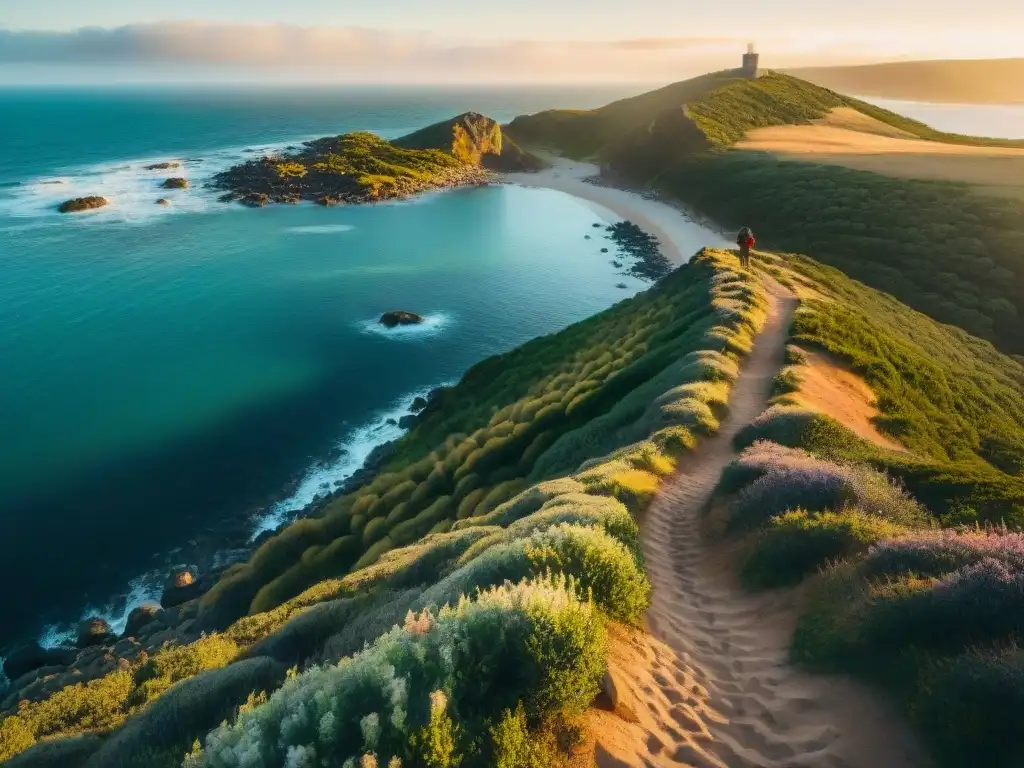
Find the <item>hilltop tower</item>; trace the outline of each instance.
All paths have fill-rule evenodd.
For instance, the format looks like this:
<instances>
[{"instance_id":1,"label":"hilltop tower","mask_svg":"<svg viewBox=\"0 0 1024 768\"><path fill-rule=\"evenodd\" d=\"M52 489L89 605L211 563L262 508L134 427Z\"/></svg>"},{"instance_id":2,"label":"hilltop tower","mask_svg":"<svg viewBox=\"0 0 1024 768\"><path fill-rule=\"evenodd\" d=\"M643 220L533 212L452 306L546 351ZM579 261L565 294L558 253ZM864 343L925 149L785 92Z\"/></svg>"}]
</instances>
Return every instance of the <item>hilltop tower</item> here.
<instances>
[{"instance_id":1,"label":"hilltop tower","mask_svg":"<svg viewBox=\"0 0 1024 768\"><path fill-rule=\"evenodd\" d=\"M746 52L743 56L742 74L749 79L755 79L758 77L759 63L759 54L756 52L754 43L749 43Z\"/></svg>"}]
</instances>

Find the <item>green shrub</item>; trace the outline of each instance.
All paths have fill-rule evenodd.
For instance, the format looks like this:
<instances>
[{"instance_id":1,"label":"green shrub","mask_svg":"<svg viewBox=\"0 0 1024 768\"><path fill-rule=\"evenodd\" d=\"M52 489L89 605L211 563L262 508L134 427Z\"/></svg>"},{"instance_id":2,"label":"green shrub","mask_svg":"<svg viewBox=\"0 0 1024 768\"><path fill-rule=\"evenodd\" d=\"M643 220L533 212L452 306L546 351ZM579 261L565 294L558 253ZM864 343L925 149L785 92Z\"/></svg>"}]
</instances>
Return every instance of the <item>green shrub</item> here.
<instances>
[{"instance_id":1,"label":"green shrub","mask_svg":"<svg viewBox=\"0 0 1024 768\"><path fill-rule=\"evenodd\" d=\"M761 589L794 585L829 561L862 553L872 544L880 540L897 536L906 530L888 521L857 509L847 509L840 512L827 512L813 515L799 509L772 519L768 527L758 534L753 550L743 563L742 578L746 588Z\"/></svg>"},{"instance_id":2,"label":"green shrub","mask_svg":"<svg viewBox=\"0 0 1024 768\"><path fill-rule=\"evenodd\" d=\"M222 726L206 736L203 753L192 759L192 766L242 766L279 766L289 761L329 754L336 765L372 752L382 763L394 756L404 760L477 755L504 712L522 704L528 718L542 720L559 711L581 712L592 700L603 672L604 637L600 620L592 608L571 596L576 587L561 581L543 581L495 589L441 612L436 619L429 613L408 617L405 627L386 634L365 651L335 667L315 668L290 680L265 703L241 714L236 724ZM291 714L300 708L308 715L297 719Z\"/></svg>"},{"instance_id":3,"label":"green shrub","mask_svg":"<svg viewBox=\"0 0 1024 768\"><path fill-rule=\"evenodd\" d=\"M472 596L476 591L509 582L515 583L550 572L571 576L582 598L590 594L597 605L612 618L629 623L639 622L649 602L650 586L630 549L601 529L561 523L539 530L524 529L522 538L498 539L447 577L424 591L420 603L424 608L454 603L462 596Z\"/></svg>"}]
</instances>

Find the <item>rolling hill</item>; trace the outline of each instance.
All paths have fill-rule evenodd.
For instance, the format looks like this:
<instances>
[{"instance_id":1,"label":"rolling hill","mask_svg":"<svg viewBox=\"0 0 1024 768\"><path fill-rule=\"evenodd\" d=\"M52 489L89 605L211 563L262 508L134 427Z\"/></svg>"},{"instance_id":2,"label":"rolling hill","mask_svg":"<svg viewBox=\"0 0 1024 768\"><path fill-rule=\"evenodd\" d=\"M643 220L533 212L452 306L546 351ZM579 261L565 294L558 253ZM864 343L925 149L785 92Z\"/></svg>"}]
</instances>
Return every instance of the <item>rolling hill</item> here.
<instances>
[{"instance_id":1,"label":"rolling hill","mask_svg":"<svg viewBox=\"0 0 1024 768\"><path fill-rule=\"evenodd\" d=\"M911 119L785 74L770 72L751 82L730 71L705 76L590 111L549 111L515 118L506 131L527 145L545 146L575 158L593 160L622 180L684 202L724 228L753 227L765 245L782 250L811 253L944 322L956 324L1017 354L1024 352L1024 279L1024 171L1024 142L947 134ZM773 130L774 143L756 140ZM885 143L885 155L877 153L879 142Z\"/></svg>"},{"instance_id":2,"label":"rolling hill","mask_svg":"<svg viewBox=\"0 0 1024 768\"><path fill-rule=\"evenodd\" d=\"M913 61L854 66L814 67L783 70L788 74L837 91L881 98L958 103L1024 103L1024 59Z\"/></svg>"}]
</instances>

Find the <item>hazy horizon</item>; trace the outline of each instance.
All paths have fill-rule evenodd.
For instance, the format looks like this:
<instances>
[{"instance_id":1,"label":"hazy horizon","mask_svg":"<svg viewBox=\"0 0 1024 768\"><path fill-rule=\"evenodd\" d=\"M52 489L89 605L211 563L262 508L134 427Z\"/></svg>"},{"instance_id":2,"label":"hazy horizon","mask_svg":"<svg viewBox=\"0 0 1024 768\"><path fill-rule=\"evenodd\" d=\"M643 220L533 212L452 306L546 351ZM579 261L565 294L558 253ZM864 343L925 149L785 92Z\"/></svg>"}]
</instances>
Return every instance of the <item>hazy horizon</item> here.
<instances>
[{"instance_id":1,"label":"hazy horizon","mask_svg":"<svg viewBox=\"0 0 1024 768\"><path fill-rule=\"evenodd\" d=\"M169 82L470 84L477 83L648 83L673 81L707 71L735 66L748 41L756 41L766 67L779 68L932 59L1002 58L1024 55L1015 31L1024 25L1024 6L1009 0L983 0L972 5L969 21L953 9L918 0L864 0L854 9L824 8L807 0L783 0L768 7L751 0L736 0L727 6L707 2L684 10L666 0L634 0L627 10L609 0L550 2L526 0L514 5L482 6L461 0L430 7L416 0L344 8L324 0L292 0L285 9L269 0L221 0L216 3L182 0L173 6L140 6L127 0L100 0L87 5L67 0L50 0L46 3L6 8L0 24L0 85Z\"/></svg>"}]
</instances>

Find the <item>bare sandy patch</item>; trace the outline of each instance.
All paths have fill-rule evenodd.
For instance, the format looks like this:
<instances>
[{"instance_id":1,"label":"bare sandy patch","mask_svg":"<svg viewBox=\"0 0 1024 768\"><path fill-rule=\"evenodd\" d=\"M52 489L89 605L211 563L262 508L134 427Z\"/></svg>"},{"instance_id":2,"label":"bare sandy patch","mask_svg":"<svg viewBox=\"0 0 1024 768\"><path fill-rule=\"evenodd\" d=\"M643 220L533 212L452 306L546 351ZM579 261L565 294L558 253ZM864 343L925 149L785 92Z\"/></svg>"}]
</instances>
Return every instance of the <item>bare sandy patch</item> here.
<instances>
[{"instance_id":1,"label":"bare sandy patch","mask_svg":"<svg viewBox=\"0 0 1024 768\"><path fill-rule=\"evenodd\" d=\"M740 150L765 151L784 158L807 162L836 165L902 178L959 182L986 188L989 193L1017 195L1024 184L1024 149L1017 148L958 145L881 135L829 124L810 124L767 127L753 130L736 147Z\"/></svg>"},{"instance_id":2,"label":"bare sandy patch","mask_svg":"<svg viewBox=\"0 0 1024 768\"><path fill-rule=\"evenodd\" d=\"M902 451L906 449L897 442L880 432L873 421L879 414L874 393L866 382L842 363L826 353L803 350L808 362L797 369L800 380L799 390L792 397L804 406L832 417L859 436L885 448Z\"/></svg>"},{"instance_id":3,"label":"bare sandy patch","mask_svg":"<svg viewBox=\"0 0 1024 768\"><path fill-rule=\"evenodd\" d=\"M915 139L912 134L878 120L850 107L841 107L833 110L824 118L814 121L814 125L820 125L863 133L905 139Z\"/></svg>"}]
</instances>

